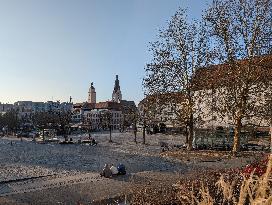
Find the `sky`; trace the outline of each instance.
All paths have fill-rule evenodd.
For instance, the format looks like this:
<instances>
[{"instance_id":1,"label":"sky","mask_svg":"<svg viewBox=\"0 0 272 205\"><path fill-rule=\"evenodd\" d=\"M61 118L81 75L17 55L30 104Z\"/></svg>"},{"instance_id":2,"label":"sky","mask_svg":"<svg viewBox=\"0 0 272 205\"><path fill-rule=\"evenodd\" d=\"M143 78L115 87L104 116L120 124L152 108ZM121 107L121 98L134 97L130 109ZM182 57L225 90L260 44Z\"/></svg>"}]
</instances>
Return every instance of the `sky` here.
<instances>
[{"instance_id":1,"label":"sky","mask_svg":"<svg viewBox=\"0 0 272 205\"><path fill-rule=\"evenodd\" d=\"M134 100L137 104L143 97L142 80L145 74L144 68L151 58L151 54L148 50L149 43L156 40L159 29L163 29L179 7L188 9L189 17L193 19L200 18L202 12L211 0L0 0L0 103L11 103L24 100L39 101L58 100L67 102L71 95L74 103L87 101L88 90L92 81L96 89L97 101L103 101L110 100L114 85L115 75L119 75L120 83L123 99Z\"/></svg>"}]
</instances>

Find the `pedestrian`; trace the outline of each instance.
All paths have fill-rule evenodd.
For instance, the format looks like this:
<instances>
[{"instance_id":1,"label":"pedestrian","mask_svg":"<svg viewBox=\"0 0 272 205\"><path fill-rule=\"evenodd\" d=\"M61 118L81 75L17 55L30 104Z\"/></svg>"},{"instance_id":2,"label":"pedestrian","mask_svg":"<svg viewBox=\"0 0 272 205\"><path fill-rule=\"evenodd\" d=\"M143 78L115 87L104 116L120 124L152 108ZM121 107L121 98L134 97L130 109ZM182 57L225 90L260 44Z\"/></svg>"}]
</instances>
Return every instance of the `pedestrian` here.
<instances>
[{"instance_id":1,"label":"pedestrian","mask_svg":"<svg viewBox=\"0 0 272 205\"><path fill-rule=\"evenodd\" d=\"M117 167L118 173L118 175L125 175L126 173L126 169L124 165L120 163Z\"/></svg>"},{"instance_id":2,"label":"pedestrian","mask_svg":"<svg viewBox=\"0 0 272 205\"><path fill-rule=\"evenodd\" d=\"M99 174L102 176L106 178L111 178L112 177L112 173L108 164L105 164L103 169L101 173Z\"/></svg>"},{"instance_id":3,"label":"pedestrian","mask_svg":"<svg viewBox=\"0 0 272 205\"><path fill-rule=\"evenodd\" d=\"M118 171L117 167L116 167L112 164L110 168L110 169L112 173L112 175L118 175Z\"/></svg>"}]
</instances>

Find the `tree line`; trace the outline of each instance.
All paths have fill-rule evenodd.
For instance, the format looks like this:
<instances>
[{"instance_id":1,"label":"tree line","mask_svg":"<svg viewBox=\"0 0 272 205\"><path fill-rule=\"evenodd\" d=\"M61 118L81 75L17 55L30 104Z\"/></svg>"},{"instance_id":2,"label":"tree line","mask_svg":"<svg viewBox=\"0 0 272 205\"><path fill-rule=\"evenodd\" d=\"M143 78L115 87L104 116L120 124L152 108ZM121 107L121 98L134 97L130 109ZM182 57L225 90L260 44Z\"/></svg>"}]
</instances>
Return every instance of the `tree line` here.
<instances>
[{"instance_id":1,"label":"tree line","mask_svg":"<svg viewBox=\"0 0 272 205\"><path fill-rule=\"evenodd\" d=\"M20 130L23 126L25 123L31 124L37 128L41 129L52 128L57 128L63 131L68 126L71 121L71 112L39 112L33 113L29 116L25 118L23 116L19 116L18 112L15 110L10 110L3 114L0 114L0 128L6 128L6 130L15 132L16 131Z\"/></svg>"}]
</instances>

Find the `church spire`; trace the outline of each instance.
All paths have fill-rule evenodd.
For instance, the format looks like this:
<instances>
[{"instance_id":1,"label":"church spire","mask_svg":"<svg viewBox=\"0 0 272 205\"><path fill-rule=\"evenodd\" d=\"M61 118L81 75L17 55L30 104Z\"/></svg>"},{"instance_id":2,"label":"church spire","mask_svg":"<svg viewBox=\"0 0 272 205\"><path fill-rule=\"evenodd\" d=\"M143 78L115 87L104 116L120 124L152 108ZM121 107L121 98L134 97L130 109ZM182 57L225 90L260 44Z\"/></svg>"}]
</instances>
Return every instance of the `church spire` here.
<instances>
[{"instance_id":1,"label":"church spire","mask_svg":"<svg viewBox=\"0 0 272 205\"><path fill-rule=\"evenodd\" d=\"M114 90L115 92L119 90L120 90L119 79L118 80L118 75L116 75L115 85L114 86Z\"/></svg>"},{"instance_id":2,"label":"church spire","mask_svg":"<svg viewBox=\"0 0 272 205\"><path fill-rule=\"evenodd\" d=\"M122 100L122 96L119 82L118 75L116 75L115 84L114 83L114 88L112 96L112 101L115 102L120 102Z\"/></svg>"}]
</instances>

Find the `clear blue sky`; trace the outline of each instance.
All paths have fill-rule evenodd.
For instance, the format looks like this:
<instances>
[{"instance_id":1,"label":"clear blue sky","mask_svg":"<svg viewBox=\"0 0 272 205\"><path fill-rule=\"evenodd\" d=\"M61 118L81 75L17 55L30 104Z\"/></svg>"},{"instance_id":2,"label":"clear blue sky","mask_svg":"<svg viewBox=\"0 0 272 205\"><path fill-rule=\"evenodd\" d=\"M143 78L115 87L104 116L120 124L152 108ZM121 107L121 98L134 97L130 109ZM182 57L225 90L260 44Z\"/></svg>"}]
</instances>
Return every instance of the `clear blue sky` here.
<instances>
[{"instance_id":1,"label":"clear blue sky","mask_svg":"<svg viewBox=\"0 0 272 205\"><path fill-rule=\"evenodd\" d=\"M165 27L166 23L179 7L188 8L190 18L199 18L202 11L211 0L0 0L0 102L11 103L20 100L42 101L55 100L68 101L70 94L73 98L73 102L79 102L86 101L88 89L92 80L96 89L98 101L110 100L114 84L115 74L119 75L122 94L124 99L139 101L143 98L142 83L145 64L149 62L150 56L148 49L149 42L155 40L159 29Z\"/></svg>"}]
</instances>

